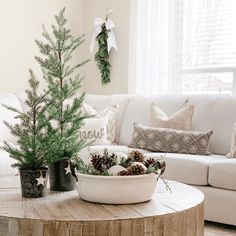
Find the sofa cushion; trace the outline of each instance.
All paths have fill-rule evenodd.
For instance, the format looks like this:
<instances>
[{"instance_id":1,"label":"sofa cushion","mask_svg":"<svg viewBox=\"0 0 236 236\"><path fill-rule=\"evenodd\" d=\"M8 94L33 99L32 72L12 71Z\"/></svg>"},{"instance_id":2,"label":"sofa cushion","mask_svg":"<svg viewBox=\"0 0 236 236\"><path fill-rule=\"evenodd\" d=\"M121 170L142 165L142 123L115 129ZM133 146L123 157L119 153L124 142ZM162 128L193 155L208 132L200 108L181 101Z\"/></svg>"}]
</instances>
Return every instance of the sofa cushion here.
<instances>
[{"instance_id":1,"label":"sofa cushion","mask_svg":"<svg viewBox=\"0 0 236 236\"><path fill-rule=\"evenodd\" d=\"M169 116L173 114L185 106L189 96L166 95L152 96L146 96L148 97L136 95L130 101L125 112L121 128L119 144L124 145L129 145L131 141L132 137L133 129L133 124L134 122L142 124L150 127L151 115L151 104L154 103L162 110Z\"/></svg>"},{"instance_id":2,"label":"sofa cushion","mask_svg":"<svg viewBox=\"0 0 236 236\"><path fill-rule=\"evenodd\" d=\"M218 160L214 162L210 163L209 168L209 180L208 180L210 185L215 187L227 189L232 190L236 190L236 183L235 179L236 173L236 160L234 159L229 159L225 158L225 159Z\"/></svg>"},{"instance_id":3,"label":"sofa cushion","mask_svg":"<svg viewBox=\"0 0 236 236\"><path fill-rule=\"evenodd\" d=\"M168 153L165 158L166 164L166 169L164 175L165 178L177 181L188 184L197 185L208 185L208 177L209 167L210 163L214 163L220 159L225 159L225 157L216 155L208 156L192 155L186 154L182 154ZM155 154L146 154L146 156L150 156Z\"/></svg>"},{"instance_id":4,"label":"sofa cushion","mask_svg":"<svg viewBox=\"0 0 236 236\"><path fill-rule=\"evenodd\" d=\"M12 142L10 143L16 144L17 139L11 134L9 130L3 122L4 121L6 121L13 125L18 123L17 119L15 119L15 115L16 117L17 113L10 111L1 105L3 104L14 107L20 111L22 111L21 103L20 102L16 95L5 93L1 93L0 96L0 115L1 113L0 120L0 142L5 141Z\"/></svg>"},{"instance_id":5,"label":"sofa cushion","mask_svg":"<svg viewBox=\"0 0 236 236\"><path fill-rule=\"evenodd\" d=\"M192 122L192 130L201 131L212 129L214 133L213 134L210 143L209 151L212 153L224 155L230 151L230 146L233 129L233 125L236 120L236 96L212 95L194 95L189 97L189 103L195 105L195 111Z\"/></svg>"}]
</instances>

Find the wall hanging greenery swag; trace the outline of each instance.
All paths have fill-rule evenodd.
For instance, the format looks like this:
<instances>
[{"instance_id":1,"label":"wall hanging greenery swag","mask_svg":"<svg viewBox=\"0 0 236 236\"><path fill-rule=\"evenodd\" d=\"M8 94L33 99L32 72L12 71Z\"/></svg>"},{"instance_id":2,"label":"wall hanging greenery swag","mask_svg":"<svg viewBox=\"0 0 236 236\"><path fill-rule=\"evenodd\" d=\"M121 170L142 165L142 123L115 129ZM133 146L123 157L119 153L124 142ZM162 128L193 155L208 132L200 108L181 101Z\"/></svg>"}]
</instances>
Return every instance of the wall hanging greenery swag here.
<instances>
[{"instance_id":1,"label":"wall hanging greenery swag","mask_svg":"<svg viewBox=\"0 0 236 236\"><path fill-rule=\"evenodd\" d=\"M96 40L98 43L98 50L95 55L95 60L100 71L101 75L101 79L102 85L104 85L110 82L110 71L111 65L109 61L109 55L112 48L118 50L114 32L113 31L113 30L115 26L113 22L110 18L110 14L112 13L112 9L109 9L105 21L101 18L96 17L94 21L95 31L93 35L90 47L90 52L92 53Z\"/></svg>"}]
</instances>

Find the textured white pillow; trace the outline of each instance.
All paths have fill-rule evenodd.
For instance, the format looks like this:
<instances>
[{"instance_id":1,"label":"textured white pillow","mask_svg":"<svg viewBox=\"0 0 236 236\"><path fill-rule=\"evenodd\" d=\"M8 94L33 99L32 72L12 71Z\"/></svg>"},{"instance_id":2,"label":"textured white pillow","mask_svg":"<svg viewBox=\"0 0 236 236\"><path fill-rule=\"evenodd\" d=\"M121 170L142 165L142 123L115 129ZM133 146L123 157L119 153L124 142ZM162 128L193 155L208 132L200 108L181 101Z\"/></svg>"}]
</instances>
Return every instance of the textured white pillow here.
<instances>
[{"instance_id":1,"label":"textured white pillow","mask_svg":"<svg viewBox=\"0 0 236 236\"><path fill-rule=\"evenodd\" d=\"M91 146L92 145L109 145L109 142L107 138L107 128L106 130L107 123L107 119L103 118L87 118L89 119L85 119L84 124L80 129L78 133L79 138L82 138L87 139L87 140L92 142Z\"/></svg>"},{"instance_id":2,"label":"textured white pillow","mask_svg":"<svg viewBox=\"0 0 236 236\"><path fill-rule=\"evenodd\" d=\"M118 143L119 143L120 137L120 133L121 129L123 126L123 121L124 115L126 111L128 105L133 95L123 94L104 95L99 95L89 94L87 93L85 97L85 98L84 102L89 105L93 107L96 111L100 111L108 107L115 106L113 105L118 104L119 106L119 108L116 121L116 137L115 142Z\"/></svg>"},{"instance_id":3,"label":"textured white pillow","mask_svg":"<svg viewBox=\"0 0 236 236\"><path fill-rule=\"evenodd\" d=\"M109 142L109 144L113 144L115 142L116 132L116 124L117 114L119 109L119 105L115 105L110 107L105 108L104 110L98 111L97 111L93 108L85 103L83 103L82 111L85 113L88 113L86 114L91 115L97 118L103 118L107 119L107 124L106 128L107 134L107 138Z\"/></svg>"},{"instance_id":4,"label":"textured white pillow","mask_svg":"<svg viewBox=\"0 0 236 236\"><path fill-rule=\"evenodd\" d=\"M151 126L157 128L167 128L181 130L191 130L192 120L193 115L194 111L194 106L192 105L188 105L185 107L181 109L172 115L168 117L165 112L161 110L158 106L153 103L151 105Z\"/></svg>"}]
</instances>

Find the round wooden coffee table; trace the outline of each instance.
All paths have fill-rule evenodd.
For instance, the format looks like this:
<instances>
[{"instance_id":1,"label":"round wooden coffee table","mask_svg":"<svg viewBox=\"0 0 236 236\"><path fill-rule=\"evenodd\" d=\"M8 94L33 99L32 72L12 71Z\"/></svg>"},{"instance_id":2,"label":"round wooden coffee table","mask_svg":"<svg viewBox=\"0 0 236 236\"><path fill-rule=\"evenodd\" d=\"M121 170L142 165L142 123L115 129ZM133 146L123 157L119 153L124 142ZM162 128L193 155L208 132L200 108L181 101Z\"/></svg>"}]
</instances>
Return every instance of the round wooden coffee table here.
<instances>
[{"instance_id":1,"label":"round wooden coffee table","mask_svg":"<svg viewBox=\"0 0 236 236\"><path fill-rule=\"evenodd\" d=\"M139 236L169 235L190 236L204 236L204 196L200 191L192 187L176 182L168 181L172 190L172 194L166 191L164 183L159 183L155 193L151 201L145 203L130 205L106 205L89 203L79 199L76 191L66 192L51 192L48 190L47 194L44 198L34 199L22 199L19 186L19 176L12 177L0 177L0 236L15 236L19 235L26 236L73 236Z\"/></svg>"}]
</instances>

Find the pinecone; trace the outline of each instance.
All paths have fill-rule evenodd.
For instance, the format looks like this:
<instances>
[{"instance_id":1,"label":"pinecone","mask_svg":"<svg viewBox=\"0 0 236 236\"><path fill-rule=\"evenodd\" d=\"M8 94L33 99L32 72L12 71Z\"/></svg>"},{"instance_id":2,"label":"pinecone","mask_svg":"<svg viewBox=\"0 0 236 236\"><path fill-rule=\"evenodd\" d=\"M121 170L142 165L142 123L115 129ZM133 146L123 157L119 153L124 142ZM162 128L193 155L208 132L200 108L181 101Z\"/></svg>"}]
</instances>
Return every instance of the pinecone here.
<instances>
[{"instance_id":1,"label":"pinecone","mask_svg":"<svg viewBox=\"0 0 236 236\"><path fill-rule=\"evenodd\" d=\"M133 150L133 151L129 153L128 159L132 159L134 163L135 162L139 162L144 163L144 156L141 152L137 150Z\"/></svg>"},{"instance_id":2,"label":"pinecone","mask_svg":"<svg viewBox=\"0 0 236 236\"><path fill-rule=\"evenodd\" d=\"M95 154L95 153L91 155L91 161L92 165L96 170L101 171L103 170L103 156L102 158L99 154Z\"/></svg>"},{"instance_id":3,"label":"pinecone","mask_svg":"<svg viewBox=\"0 0 236 236\"><path fill-rule=\"evenodd\" d=\"M144 163L147 168L148 168L152 165L155 165L156 161L154 158L149 158L147 159L146 159Z\"/></svg>"},{"instance_id":4,"label":"pinecone","mask_svg":"<svg viewBox=\"0 0 236 236\"><path fill-rule=\"evenodd\" d=\"M119 172L118 175L121 176L127 176L129 174L127 170L123 170Z\"/></svg>"},{"instance_id":5,"label":"pinecone","mask_svg":"<svg viewBox=\"0 0 236 236\"><path fill-rule=\"evenodd\" d=\"M138 165L133 165L131 166L127 169L128 175L143 175L145 172L144 168L140 165L136 164Z\"/></svg>"},{"instance_id":6,"label":"pinecone","mask_svg":"<svg viewBox=\"0 0 236 236\"><path fill-rule=\"evenodd\" d=\"M93 167L97 170L103 173L104 169L108 169L114 165L118 164L117 163L117 157L114 153L111 155L109 155L105 153L104 154L103 156L99 155L100 154L93 153L91 156L91 162Z\"/></svg>"}]
</instances>

